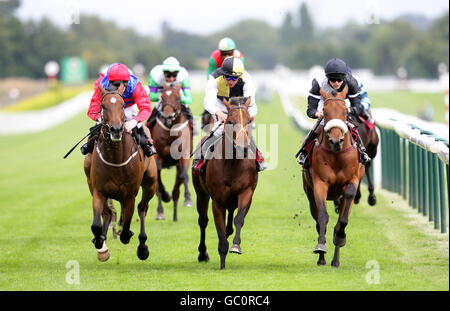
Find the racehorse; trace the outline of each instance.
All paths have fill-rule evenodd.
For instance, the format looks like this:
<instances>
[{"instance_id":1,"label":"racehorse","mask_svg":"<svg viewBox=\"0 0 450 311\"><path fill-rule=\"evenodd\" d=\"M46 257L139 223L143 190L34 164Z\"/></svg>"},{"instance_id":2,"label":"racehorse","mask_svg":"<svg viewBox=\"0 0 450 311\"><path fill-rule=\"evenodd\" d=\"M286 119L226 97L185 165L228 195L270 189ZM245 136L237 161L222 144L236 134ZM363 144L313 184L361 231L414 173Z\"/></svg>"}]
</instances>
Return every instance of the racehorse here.
<instances>
[{"instance_id":1,"label":"racehorse","mask_svg":"<svg viewBox=\"0 0 450 311\"><path fill-rule=\"evenodd\" d=\"M228 238L233 232L233 215L236 207L238 211L234 219L236 232L230 252L242 254L240 245L241 241L240 234L244 223L244 219L248 212L252 201L253 194L257 184L258 176L255 159L250 157L250 152L256 152L249 147L249 136L247 126L251 120L248 111L251 99L243 97L234 97L230 101L224 100L228 113L225 123L225 131L215 147L214 154L206 165L205 175L192 173L193 183L197 196L197 209L199 216L198 221L200 229L200 243L198 247L199 252L198 261L209 261L209 256L206 251L205 232L208 221L208 206L210 198L212 199L212 208L219 241L218 250L220 257L220 268L224 270L226 257L229 247ZM225 217L228 210L227 223L225 227Z\"/></svg>"},{"instance_id":2,"label":"racehorse","mask_svg":"<svg viewBox=\"0 0 450 311\"><path fill-rule=\"evenodd\" d=\"M351 124L358 128L358 132L361 138L369 156L373 160L377 153L379 138L374 124L365 125L368 121L356 116L350 114L348 119ZM374 192L374 185L371 174L370 169L372 161L371 161L365 165L365 176L367 177L368 187L369 192L368 201L369 205L374 206L376 203L376 196ZM357 191L354 201L355 204L358 204L361 197L360 186L359 184ZM335 209L337 213L340 204L339 200L335 200Z\"/></svg>"},{"instance_id":3,"label":"racehorse","mask_svg":"<svg viewBox=\"0 0 450 311\"><path fill-rule=\"evenodd\" d=\"M309 201L311 214L316 222L316 229L319 235L317 245L313 252L319 254L318 265L325 265L326 241L325 237L327 224L329 218L326 207L326 200L333 200L340 199L339 214L338 220L334 230L334 239L335 251L331 266L338 267L340 263L339 254L340 248L346 244L346 237L345 230L359 183L364 174L364 166L359 163L358 151L352 139L347 123L348 113L345 102L348 86L340 93L327 94L321 89L321 94L324 99L324 128L317 140L311 155L311 169L303 169L303 187Z\"/></svg>"},{"instance_id":4,"label":"racehorse","mask_svg":"<svg viewBox=\"0 0 450 311\"><path fill-rule=\"evenodd\" d=\"M180 194L180 185L184 183L185 195L184 206L192 207L193 205L188 185L190 180L188 174L190 159L190 155L192 151L193 140L192 129L182 110L180 95L181 84L172 85L164 82L160 109L155 124L151 130L157 152L156 160L158 172L158 186L157 191L158 203L156 219L165 219L164 211L161 201L168 202L171 198L165 189L161 179L161 170L164 168L169 168L173 166L177 168L175 184L172 193L172 197L174 204L174 208L173 221L177 221L177 207Z\"/></svg>"},{"instance_id":5,"label":"racehorse","mask_svg":"<svg viewBox=\"0 0 450 311\"><path fill-rule=\"evenodd\" d=\"M154 157L146 158L131 134L124 130L124 124L125 116L123 107L125 102L122 97L125 87L122 83L117 91L107 91L99 84L101 97L102 130L94 151L86 155L84 163L84 169L90 191L93 197L93 208L94 214L91 229L94 235L93 242L98 252L98 259L103 262L109 259L109 251L105 243L113 212L107 203L107 199L115 199L121 203L121 213L120 222L122 226L120 237L121 243L128 244L134 233L130 229L130 225L134 211L136 195L142 186L142 198L138 205L138 210L140 221L139 245L137 251L138 258L144 260L148 258L149 252L146 242L147 238L145 231L145 218L149 202L155 193L157 182L157 171ZM103 226L100 219L103 218ZM145 128L148 136L149 131Z\"/></svg>"},{"instance_id":6,"label":"racehorse","mask_svg":"<svg viewBox=\"0 0 450 311\"><path fill-rule=\"evenodd\" d=\"M377 153L379 138L374 125L367 126L364 124L368 121L364 121L357 117L350 115L349 121L356 126L358 126L358 131L360 135L369 156L373 160ZM365 165L365 174L367 178L369 192L368 201L369 205L374 206L376 203L376 196L374 193L374 185L371 174L370 169L372 161L371 161ZM355 203L358 204L361 197L360 187L359 185L355 199Z\"/></svg>"}]
</instances>

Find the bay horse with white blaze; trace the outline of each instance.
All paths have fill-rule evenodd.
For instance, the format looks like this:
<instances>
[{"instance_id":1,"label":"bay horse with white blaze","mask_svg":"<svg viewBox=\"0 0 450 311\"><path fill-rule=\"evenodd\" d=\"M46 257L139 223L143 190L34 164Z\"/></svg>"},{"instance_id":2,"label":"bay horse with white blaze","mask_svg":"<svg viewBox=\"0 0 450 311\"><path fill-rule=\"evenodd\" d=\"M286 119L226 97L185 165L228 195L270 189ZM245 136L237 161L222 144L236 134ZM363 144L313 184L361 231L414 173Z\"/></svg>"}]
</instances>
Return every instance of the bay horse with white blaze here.
<instances>
[{"instance_id":1,"label":"bay horse with white blaze","mask_svg":"<svg viewBox=\"0 0 450 311\"><path fill-rule=\"evenodd\" d=\"M173 221L177 221L177 209L180 192L179 188L183 183L185 191L184 194L185 197L184 206L192 207L193 205L189 188L189 176L188 176L190 160L190 155L192 151L193 140L192 129L187 119L182 111L182 105L180 97L181 84L172 85L164 82L161 97L161 106L154 126L150 128L157 152L156 161L158 173L158 185L157 189L158 203L157 214L156 219L165 219L163 207L161 201L168 202L171 198L165 189L161 177L161 169L176 166L177 170L175 184L172 193L172 197L174 204L174 208Z\"/></svg>"},{"instance_id":2,"label":"bay horse with white blaze","mask_svg":"<svg viewBox=\"0 0 450 311\"><path fill-rule=\"evenodd\" d=\"M311 214L316 222L316 229L319 235L317 245L313 252L319 254L318 265L326 265L325 255L326 251L326 228L329 218L326 207L326 200L340 200L338 221L334 229L333 242L335 246L334 256L331 265L337 268L340 264L339 251L346 243L346 236L345 232L354 199L361 179L364 175L364 167L359 161L359 157L355 142L353 141L347 124L348 112L345 102L348 86L340 93L327 94L321 89L321 94L324 99L323 113L324 127L316 141L316 143L311 155L311 167L303 170L303 187L309 201Z\"/></svg>"},{"instance_id":3,"label":"bay horse with white blaze","mask_svg":"<svg viewBox=\"0 0 450 311\"><path fill-rule=\"evenodd\" d=\"M236 232L230 252L241 254L241 230L244 224L244 219L249 210L258 179L255 157L249 156L256 151L249 147L249 134L247 128L250 121L248 110L250 99L243 97L237 97L223 101L229 113L225 122L225 130L218 143L214 145L214 155L207 161L205 174L195 174L194 169L192 173L193 183L197 196L197 210L199 215L198 222L200 229L200 243L198 247L199 252L198 261L209 261L209 256L206 251L205 236L206 227L208 222L208 206L210 198L212 199L212 208L219 241L218 250L220 257L220 268L224 270L226 257L229 247L228 238L233 232L233 215L236 208L238 210L234 220ZM227 210L228 211L227 224L225 224Z\"/></svg>"},{"instance_id":4,"label":"bay horse with white blaze","mask_svg":"<svg viewBox=\"0 0 450 311\"><path fill-rule=\"evenodd\" d=\"M109 226L113 212L107 203L108 198L119 201L121 205L121 218L119 222L123 225L120 236L121 243L128 244L134 233L130 229L130 225L134 211L136 197L141 186L142 188L142 197L138 207L140 223L139 245L137 251L138 258L144 260L148 258L149 252L146 242L147 238L145 231L145 218L149 202L155 193L157 182L157 171L154 157L147 158L130 133L124 130L125 115L123 107L125 102L122 97L125 87L122 83L117 91L106 91L99 83L98 87L101 95L102 131L93 152L86 155L84 163L84 169L90 191L93 197L93 208L94 214L91 229L94 235L93 242L98 252L98 259L103 262L109 259L109 251L105 243ZM148 129L144 128L148 134Z\"/></svg>"}]
</instances>

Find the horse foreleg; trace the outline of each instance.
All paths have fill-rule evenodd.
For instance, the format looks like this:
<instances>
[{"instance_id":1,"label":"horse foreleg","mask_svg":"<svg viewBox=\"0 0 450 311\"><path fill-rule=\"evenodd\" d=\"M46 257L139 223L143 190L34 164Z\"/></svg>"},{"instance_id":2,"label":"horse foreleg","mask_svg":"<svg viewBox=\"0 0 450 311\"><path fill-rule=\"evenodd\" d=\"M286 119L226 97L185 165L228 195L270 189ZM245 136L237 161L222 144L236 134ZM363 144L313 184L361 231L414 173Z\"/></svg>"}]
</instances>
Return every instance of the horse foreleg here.
<instances>
[{"instance_id":1,"label":"horse foreleg","mask_svg":"<svg viewBox=\"0 0 450 311\"><path fill-rule=\"evenodd\" d=\"M199 253L198 258L199 262L205 261L205 262L209 261L209 256L207 252L207 248L205 242L206 233L206 229L208 222L208 205L210 197L200 189L197 193L197 202L198 222L200 229L200 242L198 248Z\"/></svg>"},{"instance_id":2,"label":"horse foreleg","mask_svg":"<svg viewBox=\"0 0 450 311\"><path fill-rule=\"evenodd\" d=\"M314 250L314 253L320 254L319 258L318 265L322 265L325 264L325 260L324 255L327 251L326 246L326 228L328 223L329 217L326 207L326 200L328 188L325 184L318 181L314 181L314 199L315 205L317 209L316 214L316 229L319 235L318 239L318 243Z\"/></svg>"},{"instance_id":3,"label":"horse foreleg","mask_svg":"<svg viewBox=\"0 0 450 311\"><path fill-rule=\"evenodd\" d=\"M191 199L191 195L189 189L189 175L188 175L190 164L190 158L186 158L188 159L182 159L181 162L181 174L180 176L182 181L184 185L184 197L185 199L183 205L186 207L193 207L193 202Z\"/></svg>"},{"instance_id":4,"label":"horse foreleg","mask_svg":"<svg viewBox=\"0 0 450 311\"><path fill-rule=\"evenodd\" d=\"M355 183L350 183L345 190L344 197L341 204L340 213L339 218L334 230L333 242L335 246L335 251L333 259L331 265L335 267L339 267L340 263L339 258L339 248L345 246L346 242L346 238L345 229L348 223L348 218L350 214L353 202L357 192L357 187Z\"/></svg>"},{"instance_id":5,"label":"horse foreleg","mask_svg":"<svg viewBox=\"0 0 450 311\"><path fill-rule=\"evenodd\" d=\"M162 167L159 159L155 159L157 170L157 188L156 193L158 198L157 213L156 220L163 220L165 219L164 210L162 205L162 201L167 202L171 201L170 200L170 196L166 191L161 178L161 173Z\"/></svg>"},{"instance_id":6,"label":"horse foreleg","mask_svg":"<svg viewBox=\"0 0 450 311\"><path fill-rule=\"evenodd\" d=\"M123 224L122 231L120 235L120 239L123 244L128 244L131 238L134 234L134 233L131 229L130 231L130 226L134 211L135 202L135 198L134 197L127 200L121 201L122 213L122 217Z\"/></svg>"},{"instance_id":7,"label":"horse foreleg","mask_svg":"<svg viewBox=\"0 0 450 311\"><path fill-rule=\"evenodd\" d=\"M365 165L365 171L368 183L368 187L369 193L368 201L369 205L374 206L376 203L376 196L374 193L374 185L372 179L370 170L371 162L370 162Z\"/></svg>"},{"instance_id":8,"label":"horse foreleg","mask_svg":"<svg viewBox=\"0 0 450 311\"><path fill-rule=\"evenodd\" d=\"M236 215L234 219L234 223L236 230L235 236L233 240L233 244L230 250L231 253L236 253L240 254L242 253L240 245L241 241L241 230L244 224L244 219L247 214L251 204L253 192L253 189L250 188L238 196L238 210Z\"/></svg>"},{"instance_id":9,"label":"horse foreleg","mask_svg":"<svg viewBox=\"0 0 450 311\"><path fill-rule=\"evenodd\" d=\"M174 204L174 208L173 221L177 221L177 212L178 202L180 194L180 190L179 189L182 182L182 179L185 178L180 175L182 175L182 171L179 165L177 165L176 179L172 193L172 197Z\"/></svg>"},{"instance_id":10,"label":"horse foreleg","mask_svg":"<svg viewBox=\"0 0 450 311\"><path fill-rule=\"evenodd\" d=\"M99 192L94 189L93 194L93 222L91 226L91 230L94 235L93 242L96 249L101 249L106 238L103 234L103 230L101 218L102 218L103 210L106 202L106 198Z\"/></svg>"},{"instance_id":11,"label":"horse foreleg","mask_svg":"<svg viewBox=\"0 0 450 311\"><path fill-rule=\"evenodd\" d=\"M226 256L228 252L229 244L226 237L225 224L225 212L226 212L225 208L221 206L213 200L212 205L213 213L219 242L218 245L218 250L220 257L220 269L225 269L225 264Z\"/></svg>"},{"instance_id":12,"label":"horse foreleg","mask_svg":"<svg viewBox=\"0 0 450 311\"><path fill-rule=\"evenodd\" d=\"M152 169L153 168L149 167L144 175L143 180L141 184L142 190L142 197L140 202L138 205L138 211L140 220L140 224L139 245L137 251L137 255L139 259L144 260L148 259L149 253L148 246L145 244L147 237L145 230L145 219L147 214L149 201L152 199L156 191L157 181L157 177L152 175Z\"/></svg>"}]
</instances>

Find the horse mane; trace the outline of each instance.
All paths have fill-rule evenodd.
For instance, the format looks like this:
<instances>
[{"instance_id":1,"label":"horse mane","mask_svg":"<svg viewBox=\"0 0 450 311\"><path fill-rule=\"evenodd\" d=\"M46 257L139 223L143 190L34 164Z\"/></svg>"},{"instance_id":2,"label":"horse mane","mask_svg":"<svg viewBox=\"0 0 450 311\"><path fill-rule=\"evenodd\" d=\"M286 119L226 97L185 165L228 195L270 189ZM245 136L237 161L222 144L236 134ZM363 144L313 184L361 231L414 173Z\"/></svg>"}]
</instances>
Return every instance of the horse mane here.
<instances>
[{"instance_id":1,"label":"horse mane","mask_svg":"<svg viewBox=\"0 0 450 311\"><path fill-rule=\"evenodd\" d=\"M230 104L234 106L244 105L246 102L248 98L248 97L241 96L237 96L235 97L231 97L230 100Z\"/></svg>"}]
</instances>

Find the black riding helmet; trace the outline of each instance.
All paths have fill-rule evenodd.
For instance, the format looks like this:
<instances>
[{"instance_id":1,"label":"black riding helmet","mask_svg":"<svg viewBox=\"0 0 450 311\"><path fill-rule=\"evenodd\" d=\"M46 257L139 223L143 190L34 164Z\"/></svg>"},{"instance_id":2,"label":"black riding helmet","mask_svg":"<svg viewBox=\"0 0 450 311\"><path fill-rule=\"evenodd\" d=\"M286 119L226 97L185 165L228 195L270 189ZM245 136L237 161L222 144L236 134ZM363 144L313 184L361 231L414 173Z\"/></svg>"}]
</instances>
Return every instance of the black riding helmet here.
<instances>
[{"instance_id":1,"label":"black riding helmet","mask_svg":"<svg viewBox=\"0 0 450 311\"><path fill-rule=\"evenodd\" d=\"M347 67L346 63L342 60L338 58L334 58L329 60L325 66L325 74L327 78L337 78L344 79L347 74Z\"/></svg>"},{"instance_id":2,"label":"black riding helmet","mask_svg":"<svg viewBox=\"0 0 450 311\"><path fill-rule=\"evenodd\" d=\"M231 77L240 77L244 72L244 67L243 63L239 58L233 57L227 57L223 62L221 69L221 73L226 76Z\"/></svg>"}]
</instances>

